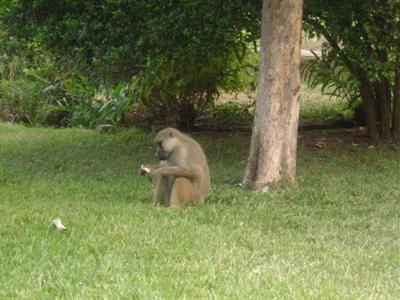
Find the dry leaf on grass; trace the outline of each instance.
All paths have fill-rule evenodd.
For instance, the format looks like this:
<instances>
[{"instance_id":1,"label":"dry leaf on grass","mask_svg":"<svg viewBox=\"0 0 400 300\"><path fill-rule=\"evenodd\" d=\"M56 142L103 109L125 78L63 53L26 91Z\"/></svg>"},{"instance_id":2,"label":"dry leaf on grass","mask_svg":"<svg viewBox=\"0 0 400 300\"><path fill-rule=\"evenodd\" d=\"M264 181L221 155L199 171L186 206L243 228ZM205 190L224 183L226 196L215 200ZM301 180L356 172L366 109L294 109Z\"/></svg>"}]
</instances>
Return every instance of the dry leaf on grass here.
<instances>
[{"instance_id":1,"label":"dry leaf on grass","mask_svg":"<svg viewBox=\"0 0 400 300\"><path fill-rule=\"evenodd\" d=\"M58 230L65 230L66 228L62 223L60 218L57 218L53 220L52 223Z\"/></svg>"}]
</instances>

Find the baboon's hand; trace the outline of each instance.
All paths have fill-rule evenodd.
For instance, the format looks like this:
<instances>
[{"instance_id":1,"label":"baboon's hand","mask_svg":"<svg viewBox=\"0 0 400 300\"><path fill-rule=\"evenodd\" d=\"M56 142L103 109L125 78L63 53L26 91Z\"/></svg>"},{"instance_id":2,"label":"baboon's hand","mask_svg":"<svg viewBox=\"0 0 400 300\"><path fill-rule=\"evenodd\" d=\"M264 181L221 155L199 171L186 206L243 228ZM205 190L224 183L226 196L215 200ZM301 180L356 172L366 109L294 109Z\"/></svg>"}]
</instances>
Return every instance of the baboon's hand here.
<instances>
[{"instance_id":1,"label":"baboon's hand","mask_svg":"<svg viewBox=\"0 0 400 300\"><path fill-rule=\"evenodd\" d=\"M144 175L148 175L150 172L151 171L150 168L146 167L145 165L141 165L139 169L139 175L143 176Z\"/></svg>"}]
</instances>

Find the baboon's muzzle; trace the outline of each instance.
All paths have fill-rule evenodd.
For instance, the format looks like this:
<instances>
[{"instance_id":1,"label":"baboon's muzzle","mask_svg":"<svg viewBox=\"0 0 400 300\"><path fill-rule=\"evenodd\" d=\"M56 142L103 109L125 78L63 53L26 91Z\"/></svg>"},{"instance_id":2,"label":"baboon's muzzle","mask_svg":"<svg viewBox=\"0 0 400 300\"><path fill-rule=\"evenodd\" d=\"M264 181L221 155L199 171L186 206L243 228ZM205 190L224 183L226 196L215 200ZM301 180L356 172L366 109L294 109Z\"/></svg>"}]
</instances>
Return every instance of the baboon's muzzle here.
<instances>
[{"instance_id":1,"label":"baboon's muzzle","mask_svg":"<svg viewBox=\"0 0 400 300\"><path fill-rule=\"evenodd\" d=\"M166 153L163 149L157 149L156 153L155 154L155 158L160 161L165 160L167 160L168 159L168 155Z\"/></svg>"}]
</instances>

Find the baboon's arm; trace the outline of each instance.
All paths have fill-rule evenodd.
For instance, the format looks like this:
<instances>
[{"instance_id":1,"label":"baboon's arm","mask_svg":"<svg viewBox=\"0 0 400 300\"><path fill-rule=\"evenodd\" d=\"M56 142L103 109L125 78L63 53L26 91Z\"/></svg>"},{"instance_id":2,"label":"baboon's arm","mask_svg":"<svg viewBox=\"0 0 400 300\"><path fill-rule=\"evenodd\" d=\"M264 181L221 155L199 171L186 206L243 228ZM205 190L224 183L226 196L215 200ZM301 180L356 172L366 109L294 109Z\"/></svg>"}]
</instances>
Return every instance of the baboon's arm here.
<instances>
[{"instance_id":1,"label":"baboon's arm","mask_svg":"<svg viewBox=\"0 0 400 300\"><path fill-rule=\"evenodd\" d=\"M156 165L141 165L139 169L139 174L142 175L150 174L152 173L161 167L163 166L159 164Z\"/></svg>"},{"instance_id":2,"label":"baboon's arm","mask_svg":"<svg viewBox=\"0 0 400 300\"><path fill-rule=\"evenodd\" d=\"M196 173L192 170L187 168L175 166L162 166L156 170L149 175L156 178L162 176L166 176L185 177L191 180L195 179L197 177Z\"/></svg>"}]
</instances>

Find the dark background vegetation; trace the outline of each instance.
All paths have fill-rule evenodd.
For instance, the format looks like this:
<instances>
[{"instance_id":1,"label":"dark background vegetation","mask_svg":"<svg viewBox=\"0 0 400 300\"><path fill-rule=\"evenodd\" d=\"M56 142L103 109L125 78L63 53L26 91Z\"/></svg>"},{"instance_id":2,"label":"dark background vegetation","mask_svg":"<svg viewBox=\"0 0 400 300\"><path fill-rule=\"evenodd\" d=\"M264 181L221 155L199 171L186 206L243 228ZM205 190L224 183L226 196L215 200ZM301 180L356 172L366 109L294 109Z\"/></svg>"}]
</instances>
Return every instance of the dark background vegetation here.
<instances>
[{"instance_id":1,"label":"dark background vegetation","mask_svg":"<svg viewBox=\"0 0 400 300\"><path fill-rule=\"evenodd\" d=\"M1 76L0 99L1 116L3 120L55 126L82 126L91 127L106 123L130 126L171 125L190 130L197 124L221 123L234 128L230 121L239 119L250 124L252 116L250 105L215 104L222 93L240 92L251 93L256 85L258 58L257 52L260 23L261 1L205 1L195 0L173 1L52 1L2 0L0 4L0 72ZM324 93L346 100L358 121L366 122L373 141L399 139L400 127L399 23L400 3L394 0L366 1L359 0L330 2L315 0L306 0L304 8L304 34L310 38L323 38L322 57L303 66L303 77L310 87L322 87Z\"/></svg>"}]
</instances>

